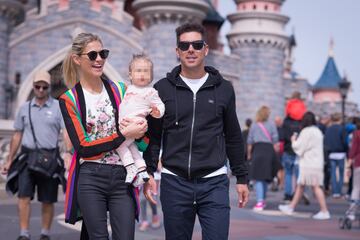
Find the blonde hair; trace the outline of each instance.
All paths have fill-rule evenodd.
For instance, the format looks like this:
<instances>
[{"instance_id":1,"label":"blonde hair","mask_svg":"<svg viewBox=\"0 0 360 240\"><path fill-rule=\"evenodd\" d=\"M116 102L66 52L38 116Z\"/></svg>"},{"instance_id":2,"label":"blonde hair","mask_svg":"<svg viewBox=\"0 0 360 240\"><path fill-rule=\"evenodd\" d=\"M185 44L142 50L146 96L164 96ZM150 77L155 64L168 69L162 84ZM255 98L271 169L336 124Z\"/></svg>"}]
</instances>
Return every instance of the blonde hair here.
<instances>
[{"instance_id":1,"label":"blonde hair","mask_svg":"<svg viewBox=\"0 0 360 240\"><path fill-rule=\"evenodd\" d=\"M264 122L268 120L270 114L270 110L269 107L265 106L263 106L257 111L256 116L256 122Z\"/></svg>"},{"instance_id":2,"label":"blonde hair","mask_svg":"<svg viewBox=\"0 0 360 240\"><path fill-rule=\"evenodd\" d=\"M338 122L342 120L342 115L340 113L336 112L337 113L333 113L331 116L331 121L334 122Z\"/></svg>"},{"instance_id":3,"label":"blonde hair","mask_svg":"<svg viewBox=\"0 0 360 240\"><path fill-rule=\"evenodd\" d=\"M62 70L65 83L68 88L72 88L79 81L78 78L77 68L74 62L73 63L72 55L74 54L79 55L83 53L83 51L88 44L92 42L97 41L101 43L102 44L100 37L94 34L90 33L79 33L74 39L71 48L67 54L63 62L62 66Z\"/></svg>"},{"instance_id":4,"label":"blonde hair","mask_svg":"<svg viewBox=\"0 0 360 240\"><path fill-rule=\"evenodd\" d=\"M133 72L132 71L132 66L136 61L141 60L147 61L150 65L151 70L150 75L151 73L151 82L153 79L153 63L149 57L145 53L142 53L138 54L133 54L131 61L129 63L129 73Z\"/></svg>"}]
</instances>

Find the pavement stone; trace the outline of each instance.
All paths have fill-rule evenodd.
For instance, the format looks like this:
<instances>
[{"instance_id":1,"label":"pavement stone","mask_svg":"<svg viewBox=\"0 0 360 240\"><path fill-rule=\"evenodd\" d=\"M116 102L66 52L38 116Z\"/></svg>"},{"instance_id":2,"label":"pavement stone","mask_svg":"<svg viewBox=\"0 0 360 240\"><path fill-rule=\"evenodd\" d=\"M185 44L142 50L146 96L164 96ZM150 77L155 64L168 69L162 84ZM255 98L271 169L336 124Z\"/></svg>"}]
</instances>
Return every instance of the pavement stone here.
<instances>
[{"instance_id":1,"label":"pavement stone","mask_svg":"<svg viewBox=\"0 0 360 240\"><path fill-rule=\"evenodd\" d=\"M353 228L350 230L341 230L338 226L338 219L342 216L348 207L348 203L343 199L339 199L327 198L327 203L332 216L330 220L321 221L311 219L312 214L316 213L319 207L311 193L309 193L311 203L308 207L300 203L297 208L294 216L287 216L278 211L277 207L282 201L283 194L281 191L275 192L268 191L267 202L267 208L261 212L255 212L251 209L255 202L255 192L252 190L249 205L244 209L240 209L236 207L235 179L231 178L230 198L231 200L231 216L229 240L310 240L314 239L321 240L360 240L360 224L353 223ZM5 192L5 188L4 183L0 183L0 240L16 239L18 234L17 201L15 197L9 197ZM79 239L79 235L80 223L75 225L65 224L63 212L64 196L61 192L59 196L59 201L55 206L55 217L51 232L52 240L75 240ZM41 219L40 214L41 205L35 201L32 205L32 216L30 222L30 231L32 234L32 239L39 239ZM162 227L158 229L149 229L145 232L141 232L137 229L135 235L135 240L165 240L163 227ZM194 240L201 240L201 230L199 222L196 220L193 236Z\"/></svg>"}]
</instances>

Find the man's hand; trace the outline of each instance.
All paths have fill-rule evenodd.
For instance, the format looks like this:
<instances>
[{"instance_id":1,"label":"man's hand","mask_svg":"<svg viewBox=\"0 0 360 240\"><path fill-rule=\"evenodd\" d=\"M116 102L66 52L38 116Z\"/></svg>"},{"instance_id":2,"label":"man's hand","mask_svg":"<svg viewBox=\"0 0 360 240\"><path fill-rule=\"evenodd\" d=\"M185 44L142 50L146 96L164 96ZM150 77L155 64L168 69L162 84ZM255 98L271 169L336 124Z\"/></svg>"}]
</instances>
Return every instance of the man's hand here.
<instances>
[{"instance_id":1,"label":"man's hand","mask_svg":"<svg viewBox=\"0 0 360 240\"><path fill-rule=\"evenodd\" d=\"M159 110L156 106L152 106L151 109L150 115L155 118L160 118L160 114L161 115Z\"/></svg>"},{"instance_id":2,"label":"man's hand","mask_svg":"<svg viewBox=\"0 0 360 240\"><path fill-rule=\"evenodd\" d=\"M249 199L249 193L248 186L245 184L236 184L236 188L238 195L238 207L241 208L245 207Z\"/></svg>"},{"instance_id":3,"label":"man's hand","mask_svg":"<svg viewBox=\"0 0 360 240\"><path fill-rule=\"evenodd\" d=\"M148 201L149 200L152 204L157 204L157 203L153 196L157 195L157 186L156 182L153 177L151 174L149 179L144 185L143 191L144 195Z\"/></svg>"},{"instance_id":4,"label":"man's hand","mask_svg":"<svg viewBox=\"0 0 360 240\"><path fill-rule=\"evenodd\" d=\"M6 175L8 174L8 171L10 167L11 163L12 162L8 161L6 163L5 162L1 168L1 174Z\"/></svg>"},{"instance_id":5,"label":"man's hand","mask_svg":"<svg viewBox=\"0 0 360 240\"><path fill-rule=\"evenodd\" d=\"M6 175L8 174L8 171L10 167L12 160L12 158L9 154L5 162L1 167L1 174Z\"/></svg>"}]
</instances>

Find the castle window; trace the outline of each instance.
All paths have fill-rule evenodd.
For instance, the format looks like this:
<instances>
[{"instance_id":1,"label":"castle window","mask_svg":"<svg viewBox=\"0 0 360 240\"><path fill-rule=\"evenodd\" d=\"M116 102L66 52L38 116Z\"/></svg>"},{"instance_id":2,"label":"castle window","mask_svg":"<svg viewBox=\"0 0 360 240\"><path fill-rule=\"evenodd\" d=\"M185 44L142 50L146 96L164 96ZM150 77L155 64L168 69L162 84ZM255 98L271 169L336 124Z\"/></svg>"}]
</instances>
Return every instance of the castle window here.
<instances>
[{"instance_id":1,"label":"castle window","mask_svg":"<svg viewBox=\"0 0 360 240\"><path fill-rule=\"evenodd\" d=\"M264 5L266 6L264 8L266 12L268 9L268 5Z\"/></svg>"},{"instance_id":2,"label":"castle window","mask_svg":"<svg viewBox=\"0 0 360 240\"><path fill-rule=\"evenodd\" d=\"M253 10L256 10L257 8L256 4L253 5Z\"/></svg>"}]
</instances>

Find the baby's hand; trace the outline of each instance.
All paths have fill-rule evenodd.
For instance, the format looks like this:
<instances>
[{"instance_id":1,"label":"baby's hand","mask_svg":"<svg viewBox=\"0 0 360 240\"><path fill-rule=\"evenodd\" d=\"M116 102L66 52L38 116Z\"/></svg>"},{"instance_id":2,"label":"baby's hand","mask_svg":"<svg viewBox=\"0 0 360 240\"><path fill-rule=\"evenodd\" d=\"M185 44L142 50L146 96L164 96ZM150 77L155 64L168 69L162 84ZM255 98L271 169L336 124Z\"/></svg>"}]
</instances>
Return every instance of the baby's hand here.
<instances>
[{"instance_id":1,"label":"baby's hand","mask_svg":"<svg viewBox=\"0 0 360 240\"><path fill-rule=\"evenodd\" d=\"M152 106L151 109L150 115L155 118L160 118L161 115L159 110L156 106Z\"/></svg>"}]
</instances>

